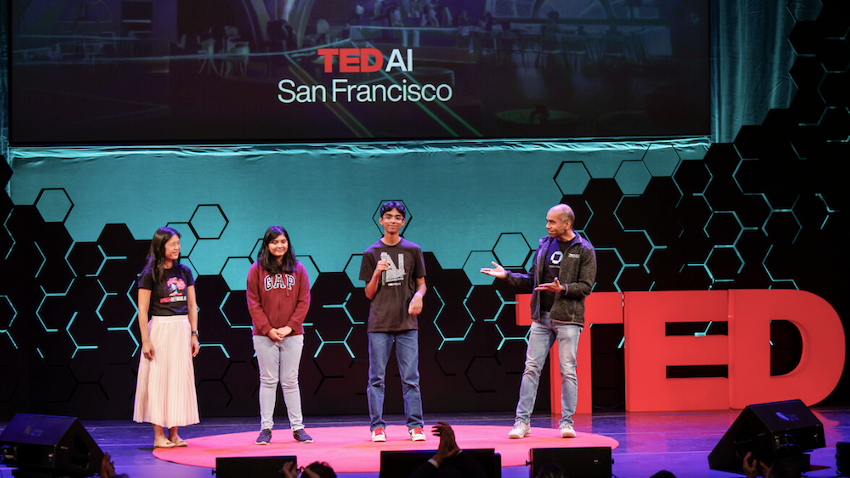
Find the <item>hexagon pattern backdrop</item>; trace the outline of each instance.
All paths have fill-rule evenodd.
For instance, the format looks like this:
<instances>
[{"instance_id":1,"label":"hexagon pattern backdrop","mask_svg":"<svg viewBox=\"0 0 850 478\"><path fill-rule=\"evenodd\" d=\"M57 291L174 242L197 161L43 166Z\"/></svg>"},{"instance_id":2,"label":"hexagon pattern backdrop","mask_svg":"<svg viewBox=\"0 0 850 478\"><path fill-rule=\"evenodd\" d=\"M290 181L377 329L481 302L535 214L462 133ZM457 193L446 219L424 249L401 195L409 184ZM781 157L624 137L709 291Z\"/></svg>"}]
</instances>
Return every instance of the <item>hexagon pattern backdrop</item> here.
<instances>
[{"instance_id":1,"label":"hexagon pattern backdrop","mask_svg":"<svg viewBox=\"0 0 850 478\"><path fill-rule=\"evenodd\" d=\"M300 373L305 415L366 414L366 299L358 277L361 252L380 236L376 210L384 200L403 200L410 212L402 235L421 245L426 256L428 291L420 321L420 367L426 419L440 412L513 410L523 365L527 329L515 325L514 298L520 291L479 273L494 260L514 270L527 269L550 206L565 201L577 211L577 227L597 248L599 272L595 291L694 290L737 288L793 288L811 291L827 300L843 318L848 317L845 297L847 252L842 243L848 229L842 164L850 158L850 128L847 33L850 16L835 2L826 4L817 22L799 22L791 42L799 54L791 73L800 90L788 109L771 111L762 125L744 127L733 144L693 140L617 143L549 143L295 147L285 148L96 148L67 150L17 148L0 166L0 181L9 186L2 200L0 311L0 420L22 411L96 418L128 418L131 412L140 352L134 286L155 228L168 224L183 233L183 261L196 272L203 350L195 362L202 416L256 416L258 383L245 295L245 277L266 227L279 223L288 229L294 250L309 272L313 294ZM602 326L593 334L594 404L605 409L623 405L622 327ZM799 334L777 322L773 328L773 373L791 370L799 356ZM398 376L388 377L386 412L402 412ZM706 333L725 333L724 324L691 324ZM848 399L845 379L831 398ZM542 381L539 397L547 397L548 381ZM549 407L541 398L538 411Z\"/></svg>"}]
</instances>

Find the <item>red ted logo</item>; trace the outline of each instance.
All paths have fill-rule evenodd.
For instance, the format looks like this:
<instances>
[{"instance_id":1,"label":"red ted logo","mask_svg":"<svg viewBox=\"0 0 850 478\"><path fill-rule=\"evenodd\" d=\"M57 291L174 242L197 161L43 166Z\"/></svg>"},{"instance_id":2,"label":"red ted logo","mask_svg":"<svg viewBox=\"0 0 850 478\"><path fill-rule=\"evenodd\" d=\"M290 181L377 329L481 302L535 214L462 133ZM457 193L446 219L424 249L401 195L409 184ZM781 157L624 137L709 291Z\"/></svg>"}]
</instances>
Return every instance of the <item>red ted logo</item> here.
<instances>
[{"instance_id":1,"label":"red ted logo","mask_svg":"<svg viewBox=\"0 0 850 478\"><path fill-rule=\"evenodd\" d=\"M809 292L794 290L730 290L726 291L661 291L616 293L608 292L591 293L586 300L586 322L579 342L577 372L579 384L577 413L590 413L592 409L591 324L623 324L625 339L625 375L626 407L627 411L657 411L743 409L749 404L798 399L811 406L826 398L837 385L844 367L846 348L843 326L834 308L823 299ZM798 366L786 375L770 376L770 323L773 319L789 321L798 328L802 338L802 354ZM666 336L666 322L728 322L728 335L686 336ZM666 378L666 366L721 365L728 364L728 377ZM550 366L552 414L560 414L560 371L558 365ZM516 295L516 314L518 325L530 325L530 294ZM557 341L550 353L550 364L557 364Z\"/></svg>"},{"instance_id":2,"label":"red ted logo","mask_svg":"<svg viewBox=\"0 0 850 478\"><path fill-rule=\"evenodd\" d=\"M317 50L317 54L323 58L324 72L329 73L334 72L334 63L338 64L338 72L343 73L376 72L384 68L384 56L380 50L373 48L358 49L354 48L323 48ZM406 49L406 59L398 49L393 49L386 64L386 72L395 69L404 72L413 71L413 49Z\"/></svg>"}]
</instances>

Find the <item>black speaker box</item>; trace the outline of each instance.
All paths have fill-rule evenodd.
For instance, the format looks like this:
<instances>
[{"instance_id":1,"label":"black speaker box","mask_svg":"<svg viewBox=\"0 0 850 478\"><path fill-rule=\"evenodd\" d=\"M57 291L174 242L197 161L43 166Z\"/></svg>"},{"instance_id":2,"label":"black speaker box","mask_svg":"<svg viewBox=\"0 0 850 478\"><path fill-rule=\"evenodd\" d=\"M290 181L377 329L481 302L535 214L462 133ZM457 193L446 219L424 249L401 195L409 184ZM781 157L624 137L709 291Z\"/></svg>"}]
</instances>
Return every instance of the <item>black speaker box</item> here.
<instances>
[{"instance_id":1,"label":"black speaker box","mask_svg":"<svg viewBox=\"0 0 850 478\"><path fill-rule=\"evenodd\" d=\"M283 476L280 471L286 463L291 462L296 463L296 456L265 456L263 457L217 457L216 460L215 474L217 478L269 477Z\"/></svg>"},{"instance_id":2,"label":"black speaker box","mask_svg":"<svg viewBox=\"0 0 850 478\"><path fill-rule=\"evenodd\" d=\"M790 400L777 402L749 405L741 413L708 456L710 469L739 473L743 472L743 458L748 452L752 452L755 458L769 466L778 459L800 462L804 452L825 447L825 441L823 425L806 406L801 400Z\"/></svg>"},{"instance_id":3,"label":"black speaker box","mask_svg":"<svg viewBox=\"0 0 850 478\"><path fill-rule=\"evenodd\" d=\"M391 478L408 477L418 468L435 454L437 450L412 450L408 451L381 451L380 458L380 469L379 478ZM501 478L501 454L495 453L495 449L465 449L461 452L477 460L488 478Z\"/></svg>"},{"instance_id":4,"label":"black speaker box","mask_svg":"<svg viewBox=\"0 0 850 478\"><path fill-rule=\"evenodd\" d=\"M529 476L533 478L537 476L541 468L550 464L557 464L572 478L610 478L612 474L612 459L610 447L576 447L572 448L533 448L529 450Z\"/></svg>"},{"instance_id":5,"label":"black speaker box","mask_svg":"<svg viewBox=\"0 0 850 478\"><path fill-rule=\"evenodd\" d=\"M71 417L40 415L16 414L0 435L0 447L8 447L7 458L4 464L16 466L23 476L29 472L40 472L44 474L76 477L89 476L100 472L102 460L104 454L78 419Z\"/></svg>"}]
</instances>

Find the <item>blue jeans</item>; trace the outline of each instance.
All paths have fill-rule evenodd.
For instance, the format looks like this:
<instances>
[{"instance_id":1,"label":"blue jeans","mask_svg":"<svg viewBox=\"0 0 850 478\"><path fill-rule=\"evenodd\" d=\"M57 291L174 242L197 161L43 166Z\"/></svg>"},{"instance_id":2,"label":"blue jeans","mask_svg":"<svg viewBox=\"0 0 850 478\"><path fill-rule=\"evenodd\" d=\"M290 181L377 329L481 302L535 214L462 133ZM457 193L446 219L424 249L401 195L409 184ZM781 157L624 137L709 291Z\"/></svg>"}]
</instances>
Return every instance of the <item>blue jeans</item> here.
<instances>
[{"instance_id":1,"label":"blue jeans","mask_svg":"<svg viewBox=\"0 0 850 478\"><path fill-rule=\"evenodd\" d=\"M541 371L544 366L549 350L557 338L559 347L559 359L562 383L561 390L561 402L562 416L558 426L573 425L572 417L575 412L577 400L577 388L576 361L579 336L584 326L576 324L562 324L548 320L548 313L543 313L539 322L533 322L530 331L525 366L521 383L519 400L516 410L516 419L529 424L536 399Z\"/></svg>"},{"instance_id":2,"label":"blue jeans","mask_svg":"<svg viewBox=\"0 0 850 478\"><path fill-rule=\"evenodd\" d=\"M253 341L257 359L260 377L259 401L260 405L261 429L273 429L273 415L275 408L277 385L280 383L288 415L290 427L293 431L304 428L298 375L304 340L304 335L291 335L277 342L265 336L253 335Z\"/></svg>"},{"instance_id":3,"label":"blue jeans","mask_svg":"<svg viewBox=\"0 0 850 478\"><path fill-rule=\"evenodd\" d=\"M369 347L369 378L367 393L371 430L378 428L386 428L386 423L383 419L383 409L385 390L386 368L394 342L396 347L396 357L402 385L404 408L408 429L419 428L424 426L419 380L418 361L419 357L418 342L418 330L409 330L393 333L368 332Z\"/></svg>"}]
</instances>

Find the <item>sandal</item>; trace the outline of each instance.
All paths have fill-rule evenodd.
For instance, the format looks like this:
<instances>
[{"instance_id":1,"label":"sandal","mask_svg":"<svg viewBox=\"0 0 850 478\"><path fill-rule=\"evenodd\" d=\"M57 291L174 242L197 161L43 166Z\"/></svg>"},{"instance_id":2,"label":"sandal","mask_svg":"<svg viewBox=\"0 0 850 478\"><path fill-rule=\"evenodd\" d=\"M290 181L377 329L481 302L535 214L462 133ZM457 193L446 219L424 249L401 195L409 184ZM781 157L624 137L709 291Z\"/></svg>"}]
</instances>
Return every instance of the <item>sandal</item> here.
<instances>
[{"instance_id":1,"label":"sandal","mask_svg":"<svg viewBox=\"0 0 850 478\"><path fill-rule=\"evenodd\" d=\"M177 446L179 446L173 442L169 441L165 442L167 443L160 445L156 445L158 444L154 443L154 448L173 448Z\"/></svg>"},{"instance_id":2,"label":"sandal","mask_svg":"<svg viewBox=\"0 0 850 478\"><path fill-rule=\"evenodd\" d=\"M188 442L182 439L176 440L178 441L173 442L175 447L188 447Z\"/></svg>"}]
</instances>

